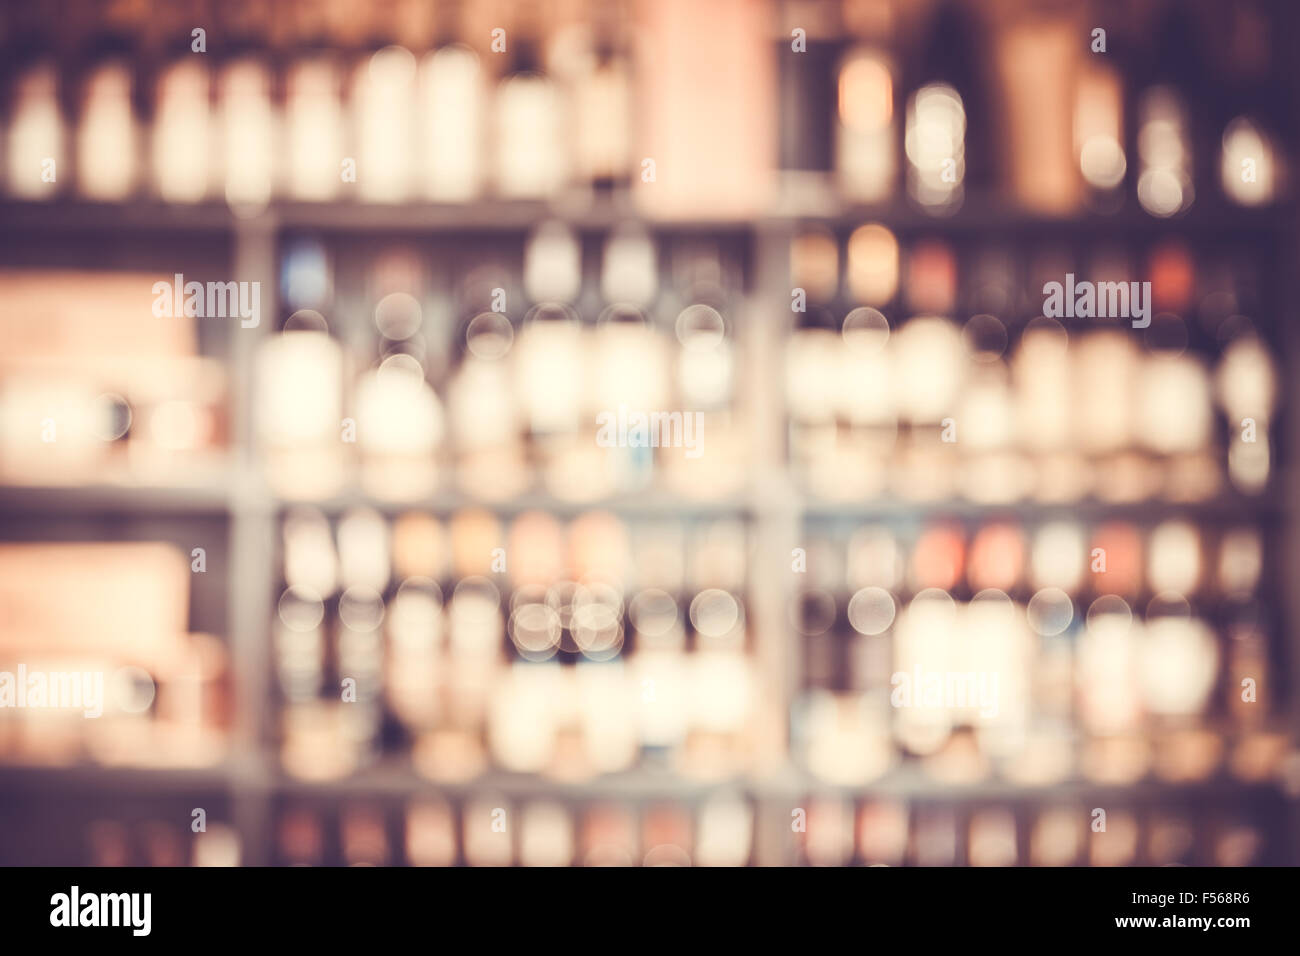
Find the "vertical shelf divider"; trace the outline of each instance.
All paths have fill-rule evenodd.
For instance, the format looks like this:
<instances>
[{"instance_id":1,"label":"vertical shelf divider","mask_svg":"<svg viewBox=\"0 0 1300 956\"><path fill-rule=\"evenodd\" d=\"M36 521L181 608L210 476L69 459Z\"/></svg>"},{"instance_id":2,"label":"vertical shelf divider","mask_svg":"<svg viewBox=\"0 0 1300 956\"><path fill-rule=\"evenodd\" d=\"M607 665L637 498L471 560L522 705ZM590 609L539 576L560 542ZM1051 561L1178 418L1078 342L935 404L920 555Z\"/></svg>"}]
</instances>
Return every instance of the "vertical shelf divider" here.
<instances>
[{"instance_id":1,"label":"vertical shelf divider","mask_svg":"<svg viewBox=\"0 0 1300 956\"><path fill-rule=\"evenodd\" d=\"M759 786L755 862L767 866L790 864L790 809L785 781L790 777L790 711L797 689L797 646L790 632L788 611L794 592L791 564L792 549L799 546L800 505L789 480L786 457L782 346L788 337L789 230L783 222L759 226L753 233L754 298L747 304L743 336L747 367L746 404L752 415L752 464L756 483L752 489L754 531L749 571L749 590L753 610L761 698L771 705L764 710L762 756L773 765L759 767L760 781L778 784Z\"/></svg>"},{"instance_id":2,"label":"vertical shelf divider","mask_svg":"<svg viewBox=\"0 0 1300 956\"><path fill-rule=\"evenodd\" d=\"M241 281L260 282L261 321L255 328L232 325L231 366L232 481L230 488L231 530L228 576L228 605L229 637L234 669L234 721L231 791L233 819L240 836L244 865L265 865L270 862L271 812L270 802L274 763L267 732L271 715L270 632L275 574L274 502L256 465L254 365L258 345L271 333L277 314L276 222L269 214L236 221L232 233L234 273Z\"/></svg>"}]
</instances>

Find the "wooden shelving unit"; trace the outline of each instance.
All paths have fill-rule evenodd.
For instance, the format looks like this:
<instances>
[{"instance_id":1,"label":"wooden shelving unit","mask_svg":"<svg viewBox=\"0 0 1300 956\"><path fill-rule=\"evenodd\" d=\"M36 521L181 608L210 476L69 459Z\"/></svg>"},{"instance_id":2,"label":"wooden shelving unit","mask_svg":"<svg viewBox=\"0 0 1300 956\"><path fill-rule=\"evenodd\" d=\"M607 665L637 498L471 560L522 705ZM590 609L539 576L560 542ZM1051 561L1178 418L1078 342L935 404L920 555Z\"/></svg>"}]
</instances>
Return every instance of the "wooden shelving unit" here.
<instances>
[{"instance_id":1,"label":"wooden shelving unit","mask_svg":"<svg viewBox=\"0 0 1300 956\"><path fill-rule=\"evenodd\" d=\"M270 863L274 811L282 797L320 801L353 796L383 802L436 791L455 798L479 791L577 801L612 797L637 803L669 798L688 803L717 790L749 795L759 809L754 862L771 865L796 862L788 829L789 810L810 793L897 798L958 806L988 802L1033 806L1048 800L1120 793L1132 803L1175 795L1226 798L1254 794L1281 801L1278 789L1217 779L1191 788L1157 783L1122 789L1079 783L1026 789L995 781L967 788L943 786L905 768L865 788L828 787L801 771L788 753L784 765L754 778L701 783L646 769L575 785L497 773L463 785L439 785L421 777L403 760L389 757L347 779L315 784L282 775L273 745L270 631L278 572L275 561L279 516L290 503L271 494L256 467L252 434L255 397L246 390L257 345L275 331L271 320L256 328L224 327L230 374L233 430L228 467L221 481L190 487L140 487L110 484L0 489L0 512L31 517L43 514L145 515L182 521L197 516L223 516L228 525L227 636L235 668L235 723L230 760L220 767L191 771L140 771L122 768L0 769L5 785L19 792L74 791L228 797L248 865ZM789 240L806 217L770 217L750 224L646 223L651 232L722 234L749 244L749 279L736 326L757 480L743 497L715 502L686 500L658 491L581 504L534 493L487 506L505 516L536 508L567 517L594 506L639 519L737 516L746 520L755 541L747 591L758 662L783 699L768 705L788 716L799 691L799 640L786 621L798 586L787 561L809 522L914 522L936 517L973 521L1009 513L1025 520L1055 517L1116 518L1145 522L1183 515L1205 524L1252 518L1286 523L1294 566L1300 566L1300 534L1295 530L1300 474L1288 461L1270 492L1255 499L1229 494L1208 502L1184 505L1165 502L980 505L957 500L926 504L879 500L845 504L813 500L800 492L785 469L786 423L780 388L784 341L793 327L788 304ZM487 203L462 209L443 207L276 204L256 217L242 218L215 204L186 209L146 203L117 206L71 202L0 204L0 229L12 239L34 232L108 241L121 232L164 245L168 233L199 233L228 240L236 275L262 282L264 317L277 315L279 245L286 235L315 231L344 234L401 233L407 240L468 230L517 238L541 220L559 218L577 230L601 231L623 220L626 202L571 217L546 204ZM905 208L851 210L824 222L836 229L877 220L906 235L1046 235L1058 238L1253 235L1294 251L1295 213L1289 207L1225 220L1209 214L1164 223L1133 215L1057 220L980 212L978 204L942 220ZM314 504L333 515L363 504L390 515L415 506L443 516L475 501L460 492L445 491L428 500L392 503L351 491ZM1300 356L1294 315L1276 317L1285 334L1291 403L1300 403ZM1300 447L1300 423L1291 415L1285 447ZM1288 620L1300 620L1295 589L1288 589ZM1300 671L1293 662L1293 686L1300 686ZM1300 806L1292 803L1292 818L1300 823Z\"/></svg>"},{"instance_id":2,"label":"wooden shelving unit","mask_svg":"<svg viewBox=\"0 0 1300 956\"><path fill-rule=\"evenodd\" d=\"M326 803L355 798L390 807L419 794L442 793L455 801L479 791L576 803L609 798L642 805L664 798L691 804L714 792L735 792L752 800L757 811L753 863L780 866L800 862L789 813L812 793L852 800L876 797L962 808L991 803L1025 809L1062 801L1118 799L1134 804L1254 801L1282 819L1273 853L1279 861L1300 861L1300 787L1242 783L1220 775L1194 786L1151 782L1121 788L1076 781L1044 787L1022 787L996 780L969 787L943 786L907 765L864 787L826 785L801 768L791 745L792 715L802 691L803 651L788 615L802 584L790 569L791 550L804 544L811 526L916 524L940 518L970 524L1008 515L1029 524L1057 518L1149 524L1180 516L1214 528L1245 520L1267 525L1282 542L1278 565L1266 572L1265 595L1274 602L1285 649L1289 728L1300 739L1300 420L1300 207L1292 200L1260 209L1229 208L1204 190L1186 214L1163 220L1142 212L1127 181L1121 210L1054 217L1015 207L1001 194L972 189L953 215L933 216L903 198L874 206L839 202L827 174L819 201L803 206L781 195L768 212L748 220L646 220L629 192L565 194L548 203L481 199L468 204L275 201L251 214L215 201L173 206L143 194L121 203L89 202L65 194L49 201L0 200L0 267L60 266L67 259L120 266L125 255L162 262L182 243L188 256L220 258L222 274L261 283L261 324L247 330L234 321L203 320L202 347L225 363L229 384L229 454L219 471L191 485L142 486L104 481L60 487L0 486L0 538L26 538L46 519L93 519L106 534L137 524L222 528L222 575L219 619L233 665L233 724L228 759L205 769L152 770L84 765L48 768L0 766L0 792L38 799L59 795L90 808L101 795L217 802L240 834L245 864L273 863L275 815L283 800ZM386 502L351 489L313 503L332 518L361 506L392 516L414 507L443 517L469 505L482 505L505 517L536 508L565 519L597 507L637 521L740 518L751 535L745 600L753 657L775 699L764 700L765 732L780 760L748 777L707 782L681 779L649 760L635 770L575 785L493 771L469 783L439 784L423 778L402 755L387 755L348 778L324 782L295 780L281 770L275 740L277 706L271 645L280 570L276 558L282 515L294 503L274 494L263 478L255 437L254 362L259 346L277 331L281 249L290 238L315 235L361 247L393 238L414 246L467 236L517 246L538 223L560 220L585 239L634 220L658 237L713 237L744 249L744 291L733 315L740 395L749 425L750 483L743 494L716 501L687 499L658 490L579 504L533 490L504 502L484 502L450 489L418 501ZM790 242L805 225L825 227L840 241L863 223L881 223L905 244L917 238L941 238L966 251L987 243L1079 249L1104 244L1133 252L1172 238L1219 250L1250 250L1264 278L1258 324L1278 356L1285 393L1275 439L1281 453L1268 490L1256 497L1227 493L1206 502L1183 504L1164 501L979 504L959 499L927 504L884 498L844 503L817 500L800 490L789 463L789 425L783 391L785 348L796 318L790 311ZM772 51L788 48L787 3L770 2ZM1284 95L1300 103L1300 72L1291 71ZM1294 36L1295 13L1285 9L1272 18ZM59 43L63 66L73 61L70 44Z\"/></svg>"}]
</instances>

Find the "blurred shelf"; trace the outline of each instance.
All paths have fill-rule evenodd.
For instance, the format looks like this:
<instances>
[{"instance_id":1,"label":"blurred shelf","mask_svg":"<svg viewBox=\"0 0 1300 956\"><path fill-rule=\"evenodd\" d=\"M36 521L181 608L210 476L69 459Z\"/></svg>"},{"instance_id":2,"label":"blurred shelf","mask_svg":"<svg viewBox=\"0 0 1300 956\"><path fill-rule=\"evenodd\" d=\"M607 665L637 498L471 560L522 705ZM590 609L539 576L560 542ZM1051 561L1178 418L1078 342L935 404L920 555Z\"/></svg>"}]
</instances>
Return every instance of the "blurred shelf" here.
<instances>
[{"instance_id":1,"label":"blurred shelf","mask_svg":"<svg viewBox=\"0 0 1300 956\"><path fill-rule=\"evenodd\" d=\"M562 781L536 775L494 771L464 781L450 782L434 781L417 773L406 760L391 756L346 778L324 781L301 780L282 773L271 785L278 795L297 797L410 797L422 794L437 794L458 799L496 794L511 799L551 799L565 801L581 801L607 799L659 799L694 800L716 793L760 794L762 786L743 779L708 781L684 778L671 772L640 769L604 775L579 781Z\"/></svg>"},{"instance_id":2,"label":"blurred shelf","mask_svg":"<svg viewBox=\"0 0 1300 956\"><path fill-rule=\"evenodd\" d=\"M792 771L782 783L791 795L808 794L856 799L896 799L942 805L989 802L1034 804L1067 802L1087 798L1107 799L1116 805L1171 799L1188 801L1235 799L1252 794L1281 799L1283 788L1276 782L1247 782L1221 774L1201 781L1175 783L1148 778L1131 784L1110 784L1074 778L1052 784L1024 784L998 779L962 784L942 782L924 774L919 767L903 765L877 780L866 784L845 786L826 783L803 771Z\"/></svg>"},{"instance_id":3,"label":"blurred shelf","mask_svg":"<svg viewBox=\"0 0 1300 956\"><path fill-rule=\"evenodd\" d=\"M86 765L62 766L0 765L0 789L9 794L37 794L50 791L100 791L105 793L168 796L217 791L303 799L408 798L433 794L457 800L496 795L509 799L584 802L604 800L666 800L697 801L716 795L735 795L762 801L797 801L810 796L860 800L891 799L941 805L984 803L1040 804L1103 798L1117 805L1174 800L1187 802L1235 800L1255 796L1266 799L1285 799L1282 787L1276 781L1248 782L1222 775L1188 784L1149 780L1125 785L1072 780L1045 785L1022 784L996 779L966 784L949 784L928 776L915 766L903 766L870 783L849 786L828 783L792 766L775 775L707 780L682 777L670 771L642 768L576 781L562 781L536 775L493 771L461 782L435 781L421 775L404 758L388 757L345 778L315 781L296 778L279 771L240 770L234 763L206 768L139 768Z\"/></svg>"},{"instance_id":4,"label":"blurred shelf","mask_svg":"<svg viewBox=\"0 0 1300 956\"><path fill-rule=\"evenodd\" d=\"M485 199L466 203L432 203L420 200L390 204L341 200L314 202L276 200L256 211L240 214L222 201L172 205L153 198L119 202L95 202L72 197L42 201L0 200L0 233L126 232L131 233L219 233L236 231L243 222L255 222L292 230L440 233L473 231L492 232L526 232L544 220L561 220L577 230L604 230L628 222L639 222L654 232L747 233L751 231L785 231L805 222L846 229L877 221L899 234L986 233L995 236L1062 240L1141 237L1145 239L1180 234L1208 239L1266 235L1296 227L1298 212L1290 202L1258 208L1196 205L1181 215L1163 219L1146 214L1133 199L1112 214L1085 210L1061 216L1014 208L998 196L969 197L953 214L935 215L905 200L863 206L833 200L802 211L789 205L748 219L657 219L645 216L624 194L587 201L549 201Z\"/></svg>"},{"instance_id":5,"label":"blurred shelf","mask_svg":"<svg viewBox=\"0 0 1300 956\"><path fill-rule=\"evenodd\" d=\"M235 220L228 207L223 204L172 205L156 201L130 202L98 202L70 199L54 199L46 201L0 200L0 232L43 233L95 232L156 233L223 233L231 230Z\"/></svg>"},{"instance_id":6,"label":"blurred shelf","mask_svg":"<svg viewBox=\"0 0 1300 956\"><path fill-rule=\"evenodd\" d=\"M390 231L439 233L476 231L487 232L527 232L544 221L559 220L576 230L602 231L627 223L638 223L652 232L695 232L744 234L750 227L746 221L731 219L660 220L644 216L625 196L585 202L487 199L463 204L442 204L419 201L389 204L354 202L279 202L271 205L267 213L281 227L298 230L378 232Z\"/></svg>"},{"instance_id":7,"label":"blurred shelf","mask_svg":"<svg viewBox=\"0 0 1300 956\"><path fill-rule=\"evenodd\" d=\"M805 517L820 520L844 520L885 522L938 520L943 518L984 521L1004 516L1035 523L1053 520L1122 520L1140 523L1187 517L1209 522L1255 521L1261 516L1281 518L1286 514L1286 504L1275 494L1266 493L1257 496L1227 495L1203 501L1176 502L1165 500L1111 502L1089 499L1072 502L1042 502L1029 500L1007 503L981 503L959 500L912 502L884 499L862 502L830 502L823 500L808 500L801 509Z\"/></svg>"},{"instance_id":8,"label":"blurred shelf","mask_svg":"<svg viewBox=\"0 0 1300 956\"><path fill-rule=\"evenodd\" d=\"M222 202L170 204L154 199L118 202L94 202L73 198L59 198L46 201L0 200L0 232L34 233L111 232L150 233L219 233L235 231L245 222L292 230L439 233L478 231L486 233L527 232L542 221L559 220L578 230L604 230L628 222L640 222L652 231L746 233L749 223L736 220L648 220L631 203L606 200L587 204L518 200L485 200L459 204L430 203L418 200L389 204L341 201L313 202L274 201L261 209L241 214Z\"/></svg>"},{"instance_id":9,"label":"blurred shelf","mask_svg":"<svg viewBox=\"0 0 1300 956\"><path fill-rule=\"evenodd\" d=\"M1145 239L1181 234L1210 240L1223 235L1239 236L1293 229L1297 223L1297 207L1285 202L1256 208L1207 203L1196 204L1181 214L1167 218L1155 217L1142 210L1134 198L1128 198L1113 212L1082 210L1058 216L1019 207L1006 197L988 194L968 197L958 209L946 214L930 212L902 198L879 204L857 204L834 197L811 208L799 211L788 207L783 215L766 217L769 222L792 221L820 224L831 228L850 229L870 221L882 224L899 234L987 233L997 238L1034 239L1048 239L1069 242L1082 238L1093 240L1100 238L1125 239L1136 236Z\"/></svg>"},{"instance_id":10,"label":"blurred shelf","mask_svg":"<svg viewBox=\"0 0 1300 956\"><path fill-rule=\"evenodd\" d=\"M0 485L0 514L102 514L219 515L228 513L234 507L230 485L218 484L163 486L104 484L52 486Z\"/></svg>"},{"instance_id":11,"label":"blurred shelf","mask_svg":"<svg viewBox=\"0 0 1300 956\"><path fill-rule=\"evenodd\" d=\"M685 518L752 517L768 511L799 514L811 519L889 522L938 520L987 520L1002 515L1033 522L1062 519L1156 521L1180 517L1223 522L1285 516L1290 504L1271 491L1257 496L1230 494L1203 501L1175 502L1164 500L1111 502L1089 499L1073 502L1024 501L986 504L953 498L925 503L890 498L837 502L794 495L792 500L747 492L725 500L691 499L663 490L623 493L587 501L561 499L542 492L529 492L503 500L489 500L450 490L419 499L389 500L353 490L321 499L296 499L272 495L253 478L241 486L233 482L192 485L154 485L96 484L57 486L0 485L0 514L98 513L103 514L223 515L242 508L284 510L298 506L317 508L331 516L366 507L391 517L416 509L445 515L466 508L481 508L507 517L538 509L565 518L595 510L609 511L628 518Z\"/></svg>"},{"instance_id":12,"label":"blurred shelf","mask_svg":"<svg viewBox=\"0 0 1300 956\"><path fill-rule=\"evenodd\" d=\"M467 508L479 508L498 514L512 516L526 511L539 510L563 517L572 517L594 510L613 512L625 517L719 517L745 515L754 511L754 503L743 494L731 500L717 501L687 499L669 492L653 491L626 493L588 501L564 500L541 492L531 492L501 500L487 500L453 491L441 492L429 497L397 501L379 498L358 491L344 493L319 500L277 499L276 504L283 509L299 506L313 507L333 516L357 508L374 509L387 516L395 516L410 510L448 513Z\"/></svg>"},{"instance_id":13,"label":"blurred shelf","mask_svg":"<svg viewBox=\"0 0 1300 956\"><path fill-rule=\"evenodd\" d=\"M45 766L0 764L0 790L8 795L51 791L89 791L165 796L233 789L244 781L230 764L198 768L145 768L83 764L64 766Z\"/></svg>"}]
</instances>

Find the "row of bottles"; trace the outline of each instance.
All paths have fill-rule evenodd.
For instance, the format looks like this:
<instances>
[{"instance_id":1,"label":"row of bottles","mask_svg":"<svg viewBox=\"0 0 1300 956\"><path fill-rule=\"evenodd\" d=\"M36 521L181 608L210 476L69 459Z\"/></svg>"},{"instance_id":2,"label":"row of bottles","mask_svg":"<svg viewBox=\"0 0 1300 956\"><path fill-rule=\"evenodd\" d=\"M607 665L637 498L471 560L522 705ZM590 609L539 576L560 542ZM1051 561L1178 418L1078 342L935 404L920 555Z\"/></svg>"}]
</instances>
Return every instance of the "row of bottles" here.
<instances>
[{"instance_id":1,"label":"row of bottles","mask_svg":"<svg viewBox=\"0 0 1300 956\"><path fill-rule=\"evenodd\" d=\"M1062 247L962 246L942 237L900 240L886 226L870 222L842 237L820 227L802 231L790 247L794 329L785 353L785 402L790 425L790 456L803 487L831 501L892 495L911 501L959 497L986 503L1038 500L1206 500L1231 487L1255 495L1269 484L1281 388L1268 327L1246 317L1263 308L1258 267L1216 251L1195 251L1183 239L1155 242L1139 260L1119 246L1097 246L1081 258Z\"/></svg>"},{"instance_id":2,"label":"row of bottles","mask_svg":"<svg viewBox=\"0 0 1300 956\"><path fill-rule=\"evenodd\" d=\"M151 195L176 204L223 198L238 209L257 209L277 196L310 202L344 198L389 204L419 198L437 202L469 202L489 194L510 199L553 198L566 190L627 185L643 175L633 150L633 77L625 26L609 15L544 33L533 15L464 42L448 31L442 43L419 56L399 44L363 53L311 48L289 55L219 36L195 38L191 50L146 72L127 50L106 49L84 73L60 72L53 59L33 59L16 77L7 136L6 182L11 195L36 200L72 190L88 199L118 201Z\"/></svg>"},{"instance_id":3,"label":"row of bottles","mask_svg":"<svg viewBox=\"0 0 1300 956\"><path fill-rule=\"evenodd\" d=\"M768 800L760 805L740 792L719 791L690 803L664 798L633 804L592 798L577 804L544 797L521 799L488 793L452 800L424 797L398 804L352 799L334 806L290 797L279 804L274 816L271 864L286 866L348 865L473 866L743 866L755 863L755 833L766 813L779 815L778 825L789 831L787 853L801 865L1040 866L1214 865L1241 866L1267 864L1271 855L1260 822L1226 806L1154 807L1096 797L1100 805L1054 801L1031 805L944 807L881 798L857 800L817 793L795 800ZM241 858L240 837L229 824L205 819L199 832L156 817L148 819L99 819L83 828L89 863L95 866L237 866ZM185 819L189 808L176 807L177 815Z\"/></svg>"},{"instance_id":4,"label":"row of bottles","mask_svg":"<svg viewBox=\"0 0 1300 956\"><path fill-rule=\"evenodd\" d=\"M890 2L834 4L817 14L784 4L782 21L790 31L778 40L782 174L793 208L814 211L827 203L826 177L840 200L868 204L883 203L905 191L910 200L935 215L952 214L968 193L1002 186L1021 208L1053 215L1117 211L1131 195L1148 214L1162 219L1185 211L1211 182L1228 201L1243 206L1265 205L1283 195L1285 174L1277 137L1284 125L1266 76L1275 50L1255 11L1243 8L1219 16L1213 43L1191 29L1186 11L1170 9L1168 22L1136 25L1080 9L1061 16L1016 18L1004 10L975 11L967 4L946 2L915 10ZM1205 83L1211 71L1227 81L1215 89Z\"/></svg>"},{"instance_id":5,"label":"row of bottles","mask_svg":"<svg viewBox=\"0 0 1300 956\"><path fill-rule=\"evenodd\" d=\"M1258 314L1266 291L1261 273L1267 261L1254 249L1268 234L1246 233L1235 246L1170 237L1111 237L1052 235L1027 239L997 229L981 238L924 226L899 231L877 221L840 228L810 225L801 227L790 243L790 307L800 325L816 324L821 314L868 307L901 315L990 313L1013 325L1038 316L1116 323L1145 331L1149 321L1167 313L1186 319L1208 343L1222 338L1223 324L1233 316ZM1111 283L1125 286L1125 295L1111 298Z\"/></svg>"},{"instance_id":6,"label":"row of bottles","mask_svg":"<svg viewBox=\"0 0 1300 956\"><path fill-rule=\"evenodd\" d=\"M674 0L632 18L594 8L588 22L557 21L530 5L495 25L445 22L428 52L395 44L362 52L273 49L213 33L213 52L191 50L144 73L110 42L86 71L62 76L52 60L35 59L17 75L8 134L7 187L22 199L54 195L73 179L77 194L115 201L144 193L182 204L222 196L238 208L258 208L277 196L306 200L469 202L483 196L553 198L598 187L632 185L647 210L667 214L752 212L772 208L771 171L781 172L778 206L815 212L836 201L879 204L900 194L937 215L957 210L970 190L1004 189L1023 208L1054 214L1118 209L1131 194L1146 212L1161 219L1186 211L1208 187L1242 207L1268 204L1285 194L1286 174L1277 140L1283 122L1266 79L1273 46L1245 10L1226 16L1229 41L1221 53L1188 28L1184 15L1149 27L1155 48L1116 23L1102 28L1086 15L1001 22L999 12L973 13L965 4L939 3L918 24L912 10L890 2L844 4L841 11L778 7L775 24L739 3L704 12ZM809 188L809 176L833 175L834 196ZM722 159L737 160L730 185L709 168ZM701 96L713 106L712 128L693 113ZM720 84L708 61L749 80ZM1205 86L1208 57L1226 84ZM977 68L979 50L992 52L991 70Z\"/></svg>"},{"instance_id":7,"label":"row of bottles","mask_svg":"<svg viewBox=\"0 0 1300 956\"><path fill-rule=\"evenodd\" d=\"M1224 602L1247 600L1258 593L1267 565L1262 532L1244 517L1220 527L1200 527L1187 517L1171 518L1146 527L1118 517L1084 521L1060 515L1024 524L1016 517L989 515L969 528L957 519L934 518L909 533L884 524L828 525L821 515L808 525L809 542L793 563L809 589L843 594L873 586L911 597L931 587L967 596L991 588L1022 597L1052 587L1075 599L1116 594L1131 602L1170 592L1192 599Z\"/></svg>"},{"instance_id":8,"label":"row of bottles","mask_svg":"<svg viewBox=\"0 0 1300 956\"><path fill-rule=\"evenodd\" d=\"M1260 823L1232 806L1150 807L1098 798L1102 805L1058 803L1029 807L976 805L966 809L880 799L857 801L817 794L792 814L795 826L801 826L799 857L804 865L1033 866L1166 866L1170 865L1237 866L1260 865L1271 853Z\"/></svg>"},{"instance_id":9,"label":"row of bottles","mask_svg":"<svg viewBox=\"0 0 1300 956\"><path fill-rule=\"evenodd\" d=\"M746 534L743 524L724 520L695 526L650 520L629 526L613 515L590 511L565 524L543 512L523 512L507 523L486 510L462 509L445 522L426 512L406 512L391 522L369 509L347 512L334 524L317 510L295 509L283 525L284 588L272 630L282 710L283 762L294 775L322 779L345 775L386 752L409 753L418 772L442 782L471 779L490 767L578 780L656 759L687 775L709 777L744 771L757 757L753 718L764 706L745 621Z\"/></svg>"},{"instance_id":10,"label":"row of bottles","mask_svg":"<svg viewBox=\"0 0 1300 956\"><path fill-rule=\"evenodd\" d=\"M1279 387L1271 352L1247 327L1213 363L1185 349L1143 348L1130 332L1118 330L1069 331L1053 318L1033 320L1010 350L1005 327L992 315L975 316L962 325L937 317L914 318L894 330L879 311L859 308L846 318L842 330L804 329L795 332L786 354L786 405L790 420L790 454L797 479L813 494L833 501L893 496L903 500L936 501L960 497L982 503L1008 503L1026 499L1063 502L1091 498L1122 503L1157 498L1188 503L1212 499L1228 489L1259 495L1270 481Z\"/></svg>"},{"instance_id":11,"label":"row of bottles","mask_svg":"<svg viewBox=\"0 0 1300 956\"><path fill-rule=\"evenodd\" d=\"M1128 803L1096 807L1057 802L1040 807L938 807L885 799L855 801L814 793L801 800L756 803L739 794L721 792L689 804L664 799L635 804L590 800L576 805L542 798L520 800L490 793L454 801L421 798L396 806L354 800L326 810L302 801L285 804L276 821L276 862L282 865L551 866L742 866L754 863L754 830L764 824L763 813L778 815L790 858L803 865L950 866L1003 866L1256 865L1269 859L1269 848L1259 825L1231 807L1153 808Z\"/></svg>"},{"instance_id":12,"label":"row of bottles","mask_svg":"<svg viewBox=\"0 0 1300 956\"><path fill-rule=\"evenodd\" d=\"M372 257L362 277L333 269L334 251L316 241L291 243L280 271L288 316L282 332L263 344L257 363L258 425L272 487L286 498L320 498L352 483L381 498L411 499L448 485L488 500L507 500L540 485L556 497L581 501L644 488L659 479L688 495L718 496L736 488L743 475L744 421L737 407L739 358L734 343L742 279L736 250L722 239L657 238L633 226L612 230L595 249L559 223L541 225L524 244L521 261L503 253L397 246ZM668 415L668 437L628 435L627 421L652 413Z\"/></svg>"},{"instance_id":13,"label":"row of bottles","mask_svg":"<svg viewBox=\"0 0 1300 956\"><path fill-rule=\"evenodd\" d=\"M140 866L163 867L193 866L198 867L234 867L241 864L241 837L232 824L216 820L209 821L202 807L197 812L185 805L173 807L174 818L169 821L156 816L143 820L112 818L93 821L83 829L87 855L77 864L101 867L125 867Z\"/></svg>"},{"instance_id":14,"label":"row of bottles","mask_svg":"<svg viewBox=\"0 0 1300 956\"><path fill-rule=\"evenodd\" d=\"M753 803L742 795L723 792L690 804L665 798L640 805L594 799L575 804L542 798L519 800L484 792L458 801L418 798L396 808L357 800L326 811L305 802L291 802L281 810L275 823L277 864L310 865L518 866L746 866L753 861L756 814Z\"/></svg>"},{"instance_id":15,"label":"row of bottles","mask_svg":"<svg viewBox=\"0 0 1300 956\"><path fill-rule=\"evenodd\" d=\"M806 575L791 613L792 630L801 644L803 698L794 733L808 768L827 781L861 785L916 757L929 777L951 783L970 783L997 775L1024 785L1052 783L1078 776L1107 783L1131 783L1152 772L1163 780L1203 780L1224 767L1243 780L1267 779L1277 772L1286 741L1272 729L1282 709L1269 637L1274 627L1261 594L1265 557L1261 532L1249 526L1230 527L1214 536L1179 518L1147 530L1118 519L1087 526L1064 518L1026 528L1009 519L982 522L971 536L957 522L935 522L911 537L874 524L833 533L814 530L795 567Z\"/></svg>"}]
</instances>

